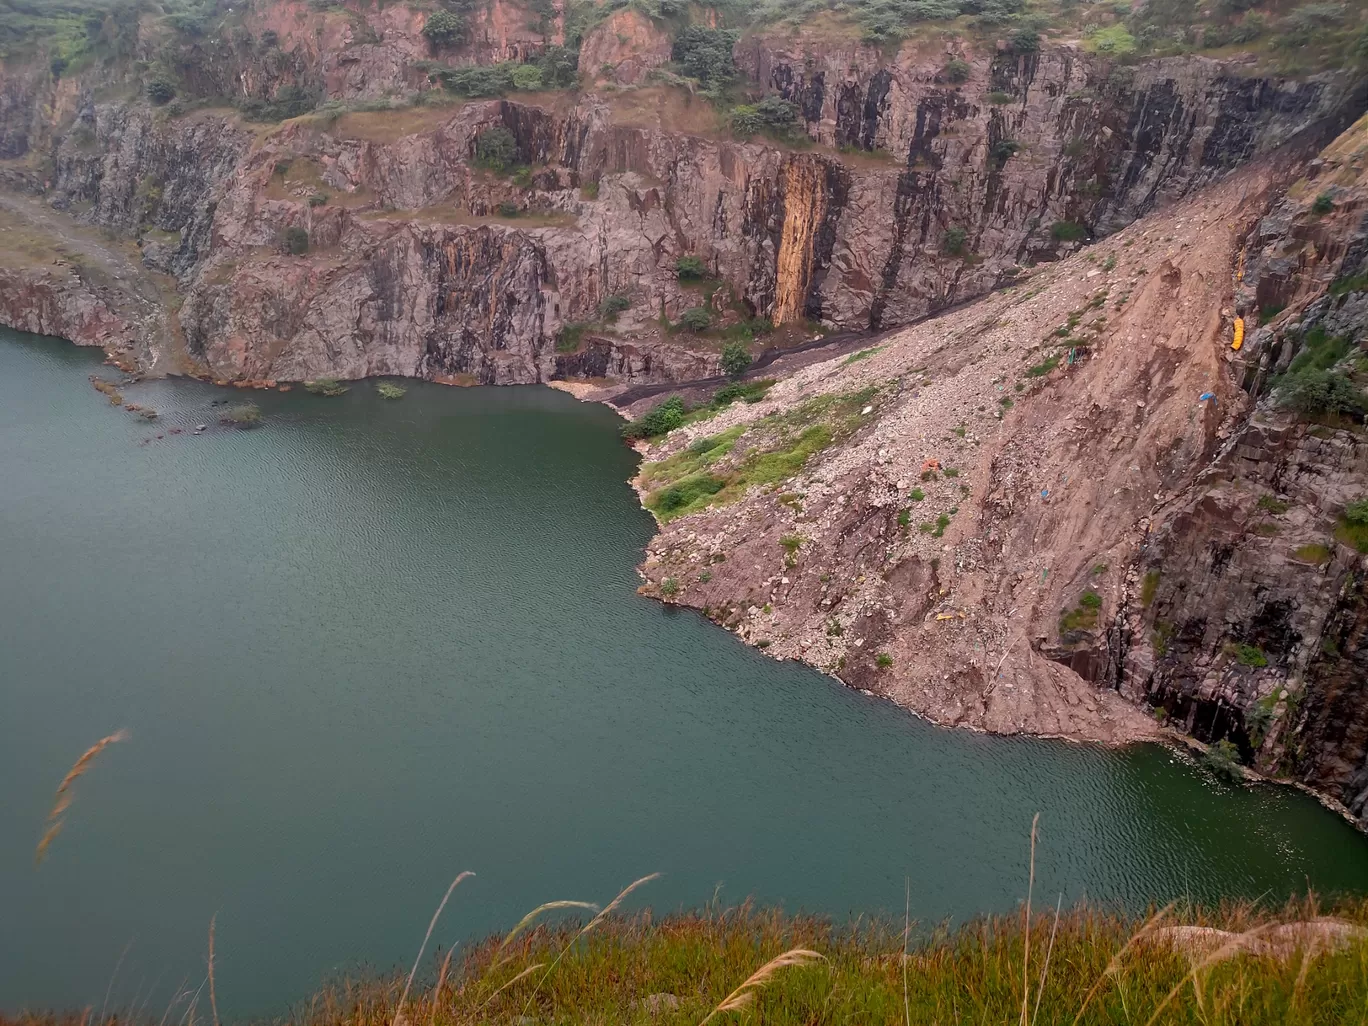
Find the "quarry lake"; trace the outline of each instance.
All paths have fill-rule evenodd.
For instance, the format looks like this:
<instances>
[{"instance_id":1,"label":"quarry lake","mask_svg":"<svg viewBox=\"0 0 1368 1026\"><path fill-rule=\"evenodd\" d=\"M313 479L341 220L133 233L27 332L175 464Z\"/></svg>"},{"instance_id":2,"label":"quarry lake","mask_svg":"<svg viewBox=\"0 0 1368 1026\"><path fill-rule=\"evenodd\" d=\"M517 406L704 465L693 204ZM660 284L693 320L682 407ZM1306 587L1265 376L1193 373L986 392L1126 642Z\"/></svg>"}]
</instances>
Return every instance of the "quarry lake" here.
<instances>
[{"instance_id":1,"label":"quarry lake","mask_svg":"<svg viewBox=\"0 0 1368 1026\"><path fill-rule=\"evenodd\" d=\"M939 729L800 666L772 661L701 618L637 596L634 567L653 528L627 483L636 465L612 412L545 388L459 389L414 383L403 401L385 402L364 382L340 398L256 392L265 420L255 431L218 428L219 404L244 395L188 380L148 381L125 394L162 412L155 426L111 405L89 385L100 356L55 340L0 331L0 1008L138 1004L161 1010L176 987L204 979L207 923L217 915L217 1000L224 1015L278 1015L331 975L408 964L442 891L460 869L478 873L456 892L433 938L443 946L510 927L530 907L552 898L606 902L629 881L657 870L665 875L631 897L660 911L748 899L834 915L902 914L905 879L920 922L1013 909L1025 894L1031 815L1041 813L1036 899L1092 899L1134 908L1179 897L1284 896L1299 889L1368 891L1368 839L1293 789L1222 786L1157 745L1121 751ZM131 732L78 781L66 825L40 866L33 855L59 780L91 742L122 727Z\"/></svg>"}]
</instances>

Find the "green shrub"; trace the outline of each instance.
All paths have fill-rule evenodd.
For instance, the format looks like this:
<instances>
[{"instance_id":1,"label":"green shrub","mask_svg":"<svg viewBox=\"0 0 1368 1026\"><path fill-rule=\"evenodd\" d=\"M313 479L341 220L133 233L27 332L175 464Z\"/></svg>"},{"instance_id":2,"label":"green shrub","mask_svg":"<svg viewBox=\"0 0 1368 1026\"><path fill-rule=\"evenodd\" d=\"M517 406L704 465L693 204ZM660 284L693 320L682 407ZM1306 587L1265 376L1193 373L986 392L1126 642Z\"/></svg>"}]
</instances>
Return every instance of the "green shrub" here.
<instances>
[{"instance_id":1,"label":"green shrub","mask_svg":"<svg viewBox=\"0 0 1368 1026\"><path fill-rule=\"evenodd\" d=\"M909 493L909 500L913 502L922 502L925 498L925 493L920 487L914 487Z\"/></svg>"},{"instance_id":2,"label":"green shrub","mask_svg":"<svg viewBox=\"0 0 1368 1026\"><path fill-rule=\"evenodd\" d=\"M1003 139L991 145L989 149L989 157L990 165L999 170L1004 166L1011 157L1021 150L1022 144L1015 140Z\"/></svg>"},{"instance_id":3,"label":"green shrub","mask_svg":"<svg viewBox=\"0 0 1368 1026\"><path fill-rule=\"evenodd\" d=\"M1024 54L1038 53L1040 46L1040 40L1038 32L1029 28L1022 28L1011 37L1010 44L1014 52Z\"/></svg>"},{"instance_id":4,"label":"green shrub","mask_svg":"<svg viewBox=\"0 0 1368 1026\"><path fill-rule=\"evenodd\" d=\"M740 34L734 30L710 28L693 25L684 29L673 42L671 58L686 76L697 80L705 86L719 86L731 81L736 76L736 69L733 59L733 50Z\"/></svg>"},{"instance_id":5,"label":"green shrub","mask_svg":"<svg viewBox=\"0 0 1368 1026\"><path fill-rule=\"evenodd\" d=\"M1102 600L1099 594L1091 590L1087 590L1080 596L1079 605L1085 608L1095 610L1099 610L1102 605Z\"/></svg>"},{"instance_id":6,"label":"green shrub","mask_svg":"<svg viewBox=\"0 0 1368 1026\"><path fill-rule=\"evenodd\" d=\"M944 253L954 256L963 256L968 240L968 232L964 228L957 226L952 226L945 231L942 240L942 249Z\"/></svg>"},{"instance_id":7,"label":"green shrub","mask_svg":"<svg viewBox=\"0 0 1368 1026\"><path fill-rule=\"evenodd\" d=\"M1368 497L1349 504L1342 515L1337 526L1336 535L1338 540L1362 553L1368 553Z\"/></svg>"},{"instance_id":8,"label":"green shrub","mask_svg":"<svg viewBox=\"0 0 1368 1026\"><path fill-rule=\"evenodd\" d=\"M686 255L678 258L675 264L676 277L680 281L695 281L704 279L708 273L702 259L694 255Z\"/></svg>"},{"instance_id":9,"label":"green shrub","mask_svg":"<svg viewBox=\"0 0 1368 1026\"><path fill-rule=\"evenodd\" d=\"M907 529L910 524L911 511L907 508L902 508L897 515L897 524L902 529Z\"/></svg>"},{"instance_id":10,"label":"green shrub","mask_svg":"<svg viewBox=\"0 0 1368 1026\"><path fill-rule=\"evenodd\" d=\"M1261 668L1268 666L1268 659L1262 650L1256 646L1245 643L1236 643L1228 647L1230 653L1240 665L1253 668Z\"/></svg>"},{"instance_id":11,"label":"green shrub","mask_svg":"<svg viewBox=\"0 0 1368 1026\"><path fill-rule=\"evenodd\" d=\"M1051 235L1056 241L1067 242L1078 241L1086 238L1088 232L1085 226L1074 222L1066 221L1056 221L1051 226Z\"/></svg>"},{"instance_id":12,"label":"green shrub","mask_svg":"<svg viewBox=\"0 0 1368 1026\"><path fill-rule=\"evenodd\" d=\"M1277 515L1286 513L1289 508L1289 503L1283 500L1278 499L1272 495L1262 495L1257 503L1257 509Z\"/></svg>"},{"instance_id":13,"label":"green shrub","mask_svg":"<svg viewBox=\"0 0 1368 1026\"><path fill-rule=\"evenodd\" d=\"M688 476L652 495L650 502L651 508L665 518L684 510L700 499L720 492L727 482L722 479L703 472Z\"/></svg>"},{"instance_id":14,"label":"green shrub","mask_svg":"<svg viewBox=\"0 0 1368 1026\"><path fill-rule=\"evenodd\" d=\"M319 193L309 195L308 202L308 206L314 208L322 206L327 204L329 198L327 194Z\"/></svg>"},{"instance_id":15,"label":"green shrub","mask_svg":"<svg viewBox=\"0 0 1368 1026\"><path fill-rule=\"evenodd\" d=\"M496 211L499 216L506 218L515 218L521 213L520 209L516 203L507 199L498 203L496 207Z\"/></svg>"},{"instance_id":16,"label":"green shrub","mask_svg":"<svg viewBox=\"0 0 1368 1026\"><path fill-rule=\"evenodd\" d=\"M630 299L626 295L620 294L614 294L605 298L601 303L599 309L600 318L605 321L612 322L616 320L619 314L629 309L631 305Z\"/></svg>"},{"instance_id":17,"label":"green shrub","mask_svg":"<svg viewBox=\"0 0 1368 1026\"><path fill-rule=\"evenodd\" d=\"M290 255L302 255L308 252L310 244L309 234L303 227L292 226L285 229L283 236L284 247Z\"/></svg>"},{"instance_id":18,"label":"green shrub","mask_svg":"<svg viewBox=\"0 0 1368 1026\"><path fill-rule=\"evenodd\" d=\"M956 58L949 61L945 67L943 73L947 80L953 83L959 84L968 80L972 70L970 65L962 59Z\"/></svg>"},{"instance_id":19,"label":"green shrub","mask_svg":"<svg viewBox=\"0 0 1368 1026\"><path fill-rule=\"evenodd\" d=\"M555 349L559 352L573 352L579 349L583 336L590 326L584 322L570 322L563 325L557 336Z\"/></svg>"},{"instance_id":20,"label":"green shrub","mask_svg":"<svg viewBox=\"0 0 1368 1026\"><path fill-rule=\"evenodd\" d=\"M533 183L532 170L529 166L524 165L516 168L512 174L510 180L515 187L522 189L530 189Z\"/></svg>"},{"instance_id":21,"label":"green shrub","mask_svg":"<svg viewBox=\"0 0 1368 1026\"><path fill-rule=\"evenodd\" d=\"M397 400L403 398L406 394L406 388L396 384L388 382L381 382L376 387L376 391L380 398L388 400Z\"/></svg>"},{"instance_id":22,"label":"green shrub","mask_svg":"<svg viewBox=\"0 0 1368 1026\"><path fill-rule=\"evenodd\" d=\"M660 585L660 593L667 598L672 598L679 592L679 586L677 580L671 576L663 580Z\"/></svg>"},{"instance_id":23,"label":"green shrub","mask_svg":"<svg viewBox=\"0 0 1368 1026\"><path fill-rule=\"evenodd\" d=\"M1334 208L1334 201L1332 196L1327 192L1322 192L1316 197L1311 206L1312 212L1317 215L1324 215L1330 213Z\"/></svg>"},{"instance_id":24,"label":"green shrub","mask_svg":"<svg viewBox=\"0 0 1368 1026\"><path fill-rule=\"evenodd\" d=\"M881 651L876 656L875 662L878 668L882 669L886 669L892 666L894 662L893 658L889 653Z\"/></svg>"},{"instance_id":25,"label":"green shrub","mask_svg":"<svg viewBox=\"0 0 1368 1026\"><path fill-rule=\"evenodd\" d=\"M158 106L164 105L176 97L175 84L167 78L161 77L155 77L146 84L146 93L151 103Z\"/></svg>"},{"instance_id":26,"label":"green shrub","mask_svg":"<svg viewBox=\"0 0 1368 1026\"><path fill-rule=\"evenodd\" d=\"M721 368L726 375L733 378L738 378L748 370L753 361L748 347L740 342L728 342L723 348L721 356Z\"/></svg>"},{"instance_id":27,"label":"green shrub","mask_svg":"<svg viewBox=\"0 0 1368 1026\"><path fill-rule=\"evenodd\" d=\"M1059 355L1055 354L1038 364L1032 366L1025 371L1026 377L1042 377L1048 374L1058 366L1061 360Z\"/></svg>"},{"instance_id":28,"label":"green shrub","mask_svg":"<svg viewBox=\"0 0 1368 1026\"><path fill-rule=\"evenodd\" d=\"M987 94L987 102L993 105L1005 105L1011 103L1013 99L1013 94L1003 91L994 91Z\"/></svg>"},{"instance_id":29,"label":"green shrub","mask_svg":"<svg viewBox=\"0 0 1368 1026\"><path fill-rule=\"evenodd\" d=\"M1241 768L1238 749L1231 741L1224 739L1207 748L1199 760L1200 764L1218 778L1231 783L1241 783L1245 779Z\"/></svg>"},{"instance_id":30,"label":"green shrub","mask_svg":"<svg viewBox=\"0 0 1368 1026\"><path fill-rule=\"evenodd\" d=\"M728 113L728 122L731 129L738 136L747 137L763 132L783 139L792 135L799 125L799 108L794 104L775 96L767 96L753 105L738 105Z\"/></svg>"},{"instance_id":31,"label":"green shrub","mask_svg":"<svg viewBox=\"0 0 1368 1026\"><path fill-rule=\"evenodd\" d=\"M330 397L339 396L349 391L349 387L335 378L325 377L305 382L305 389L312 394Z\"/></svg>"},{"instance_id":32,"label":"green shrub","mask_svg":"<svg viewBox=\"0 0 1368 1026\"><path fill-rule=\"evenodd\" d=\"M1280 404L1306 417L1331 416L1361 417L1368 406L1368 401L1361 390L1345 375L1328 369L1313 369L1295 373L1289 372L1277 386Z\"/></svg>"},{"instance_id":33,"label":"green shrub","mask_svg":"<svg viewBox=\"0 0 1368 1026\"><path fill-rule=\"evenodd\" d=\"M692 333L699 333L707 330L711 323L711 314L705 307L694 307L684 311L680 317L679 326Z\"/></svg>"},{"instance_id":34,"label":"green shrub","mask_svg":"<svg viewBox=\"0 0 1368 1026\"><path fill-rule=\"evenodd\" d=\"M482 129L475 136L474 164L500 174L506 173L517 164L518 152L516 139L508 129L500 124Z\"/></svg>"},{"instance_id":35,"label":"green shrub","mask_svg":"<svg viewBox=\"0 0 1368 1026\"><path fill-rule=\"evenodd\" d=\"M513 87L512 75L513 63L502 63L493 65L469 65L435 71L433 75L448 92L470 97L493 97L502 95Z\"/></svg>"},{"instance_id":36,"label":"green shrub","mask_svg":"<svg viewBox=\"0 0 1368 1026\"><path fill-rule=\"evenodd\" d=\"M511 77L514 88L524 91L537 91L543 88L543 76L540 68L531 64L521 64L513 69Z\"/></svg>"},{"instance_id":37,"label":"green shrub","mask_svg":"<svg viewBox=\"0 0 1368 1026\"><path fill-rule=\"evenodd\" d=\"M435 50L451 46L459 42L465 34L466 27L464 18L458 14L443 9L439 9L428 16L421 31L423 35Z\"/></svg>"},{"instance_id":38,"label":"green shrub","mask_svg":"<svg viewBox=\"0 0 1368 1026\"><path fill-rule=\"evenodd\" d=\"M625 425L622 430L623 437L629 440L645 439L663 435L681 425L688 410L682 398L678 396L672 396L654 408L637 420Z\"/></svg>"}]
</instances>

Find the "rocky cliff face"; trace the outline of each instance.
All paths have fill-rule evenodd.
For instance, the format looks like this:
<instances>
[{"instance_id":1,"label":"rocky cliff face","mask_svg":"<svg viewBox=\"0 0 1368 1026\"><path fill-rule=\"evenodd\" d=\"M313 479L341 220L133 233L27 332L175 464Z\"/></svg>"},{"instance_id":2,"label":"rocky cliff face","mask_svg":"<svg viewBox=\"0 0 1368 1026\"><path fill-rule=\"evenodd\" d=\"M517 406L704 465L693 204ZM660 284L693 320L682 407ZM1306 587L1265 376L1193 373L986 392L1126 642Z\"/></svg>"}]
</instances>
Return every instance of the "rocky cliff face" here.
<instances>
[{"instance_id":1,"label":"rocky cliff face","mask_svg":"<svg viewBox=\"0 0 1368 1026\"><path fill-rule=\"evenodd\" d=\"M1362 647L1366 542L1345 518L1346 508L1368 496L1368 451L1360 425L1349 419L1308 420L1280 407L1276 393L1266 399L1144 547L1140 562L1147 581L1139 602L1113 634L1114 648L1125 653L1113 676L1122 691L1160 706L1185 730L1204 740L1231 739L1258 769L1297 779L1333 796L1361 818L1368 803L1368 711ZM1236 306L1253 323L1263 311L1270 323L1252 333L1234 369L1255 390L1300 358L1324 352L1352 373L1368 331L1368 122L1360 122L1324 153L1248 236Z\"/></svg>"},{"instance_id":2,"label":"rocky cliff face","mask_svg":"<svg viewBox=\"0 0 1368 1026\"><path fill-rule=\"evenodd\" d=\"M1362 83L1346 72L1296 82L1247 73L1238 62L1181 57L1121 69L1067 45L1027 54L953 47L941 55L907 47L891 56L853 44L758 34L737 45L737 62L750 81L798 104L810 147L719 138L717 115L684 92L637 84L668 55L668 36L638 12L620 11L585 38L584 82L608 81L616 90L311 116L269 132L212 109L185 115L110 96L110 78L54 82L42 67L0 71L0 144L61 211L140 240L148 267L176 275L186 298L178 317L191 352L216 378L247 378L388 373L512 382L541 381L579 366L668 382L716 366L717 344L660 328L700 304L722 325L752 315L783 324L865 329L904 323L1008 283L1027 266L1072 252L1083 233L1106 234L1286 140L1327 132L1365 103ZM421 36L424 15L402 8L316 10L302 3L266 0L250 6L239 27L181 52L182 81L239 101L277 97L287 88L346 101L431 92L426 63L522 59L564 39L558 14L535 30L540 14L499 1L475 12L466 41L446 53ZM516 180L477 170L471 159L481 131L506 128L530 174ZM590 349L556 353L564 328L596 322L602 301L617 294L632 303L615 327L574 328ZM676 280L675 260L696 255L718 284L699 288ZM285 255L290 230L308 232L308 255ZM949 82L949 59L969 70Z\"/></svg>"}]
</instances>

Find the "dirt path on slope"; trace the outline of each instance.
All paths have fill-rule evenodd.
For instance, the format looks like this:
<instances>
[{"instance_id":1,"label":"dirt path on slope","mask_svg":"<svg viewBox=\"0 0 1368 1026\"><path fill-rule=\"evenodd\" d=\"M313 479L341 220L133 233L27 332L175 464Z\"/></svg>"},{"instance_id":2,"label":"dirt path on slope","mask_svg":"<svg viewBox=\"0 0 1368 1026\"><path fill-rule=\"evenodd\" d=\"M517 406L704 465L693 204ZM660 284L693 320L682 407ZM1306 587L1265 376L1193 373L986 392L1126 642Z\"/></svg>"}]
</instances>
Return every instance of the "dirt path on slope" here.
<instances>
[{"instance_id":1,"label":"dirt path on slope","mask_svg":"<svg viewBox=\"0 0 1368 1026\"><path fill-rule=\"evenodd\" d=\"M96 228L81 224L32 198L0 192L0 226L26 237L54 254L50 261L24 261L32 272L58 267L77 278L88 294L99 299L121 318L136 329L134 356L141 372L155 376L186 372L194 367L170 311L169 299L177 293L173 279L148 270L129 253L130 243L106 237Z\"/></svg>"}]
</instances>

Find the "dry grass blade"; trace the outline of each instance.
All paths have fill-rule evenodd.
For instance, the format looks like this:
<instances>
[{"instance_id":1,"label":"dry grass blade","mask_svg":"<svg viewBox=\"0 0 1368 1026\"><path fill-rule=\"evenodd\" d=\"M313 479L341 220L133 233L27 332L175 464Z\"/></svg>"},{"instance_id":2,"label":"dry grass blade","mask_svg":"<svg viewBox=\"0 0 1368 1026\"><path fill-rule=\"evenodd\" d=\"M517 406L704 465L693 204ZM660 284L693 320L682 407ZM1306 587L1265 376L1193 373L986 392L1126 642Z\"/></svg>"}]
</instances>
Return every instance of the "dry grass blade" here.
<instances>
[{"instance_id":1,"label":"dry grass blade","mask_svg":"<svg viewBox=\"0 0 1368 1026\"><path fill-rule=\"evenodd\" d=\"M1058 928L1062 902L1062 891L1058 896L1054 920L1048 945L1046 959L1040 975L1035 1004L1032 1014L1031 1023L1035 1022L1037 1018L1045 984L1047 979L1050 962Z\"/></svg>"},{"instance_id":2,"label":"dry grass blade","mask_svg":"<svg viewBox=\"0 0 1368 1026\"><path fill-rule=\"evenodd\" d=\"M662 875L658 871L635 881L622 891L585 926L576 937L577 940L587 934L605 918L618 908L624 899L637 888L655 880Z\"/></svg>"},{"instance_id":3,"label":"dry grass blade","mask_svg":"<svg viewBox=\"0 0 1368 1026\"><path fill-rule=\"evenodd\" d=\"M1238 934L1233 934L1231 940L1199 962L1193 964L1189 973L1181 979L1155 1008L1145 1026L1152 1026L1166 1007L1190 981L1195 993L1200 1001L1198 973L1209 966L1238 954L1243 949L1251 945L1276 924L1266 924Z\"/></svg>"},{"instance_id":4,"label":"dry grass blade","mask_svg":"<svg viewBox=\"0 0 1368 1026\"><path fill-rule=\"evenodd\" d=\"M1029 1016L1029 975L1031 924L1031 909L1033 894L1036 843L1038 824L1040 816L1038 811L1033 818L1030 835L1030 846L1028 892L1024 915L1023 994L1020 1021L1020 1026L1028 1026Z\"/></svg>"},{"instance_id":5,"label":"dry grass blade","mask_svg":"<svg viewBox=\"0 0 1368 1026\"><path fill-rule=\"evenodd\" d=\"M792 949L777 956L763 965L720 1003L698 1025L703 1026L715 1016L722 1012L739 1010L746 1007L753 1001L755 991L782 969L810 965L818 961L825 961L824 956L814 951L803 949Z\"/></svg>"},{"instance_id":6,"label":"dry grass blade","mask_svg":"<svg viewBox=\"0 0 1368 1026\"><path fill-rule=\"evenodd\" d=\"M902 974L903 999L905 1019L905 1026L910 1026L910 1006L908 992L908 946L910 930L910 877L906 877L905 882L905 923L903 935Z\"/></svg>"},{"instance_id":7,"label":"dry grass blade","mask_svg":"<svg viewBox=\"0 0 1368 1026\"><path fill-rule=\"evenodd\" d=\"M214 971L214 941L216 917L216 912L211 918L208 935L208 981L209 993L213 1022L213 1026L219 1026L219 1018L217 1010Z\"/></svg>"},{"instance_id":8,"label":"dry grass blade","mask_svg":"<svg viewBox=\"0 0 1368 1026\"><path fill-rule=\"evenodd\" d=\"M1162 920L1174 907L1175 903L1171 902L1153 915L1132 935L1122 947L1109 961L1103 972L1086 995L1074 1019L1073 1026L1078 1026L1088 1006L1107 979L1115 973L1125 955L1154 931Z\"/></svg>"},{"instance_id":9,"label":"dry grass blade","mask_svg":"<svg viewBox=\"0 0 1368 1026\"><path fill-rule=\"evenodd\" d=\"M478 1008L482 1010L491 1003L505 990L514 984L530 975L538 969L544 967L545 963L534 963L521 971L494 991Z\"/></svg>"},{"instance_id":10,"label":"dry grass blade","mask_svg":"<svg viewBox=\"0 0 1368 1026\"><path fill-rule=\"evenodd\" d=\"M402 1010L428 942L439 918L453 891L463 880L474 875L472 871L463 871L452 881L432 917L422 943L395 1010L392 1026L398 1026L402 1014Z\"/></svg>"},{"instance_id":11,"label":"dry grass blade","mask_svg":"<svg viewBox=\"0 0 1368 1026\"><path fill-rule=\"evenodd\" d=\"M62 828L64 814L72 802L71 788L76 780L87 771L97 755L111 744L126 740L130 736L126 730L120 730L99 740L81 755L60 783L56 793L56 800L46 819L47 827L35 850L35 864L41 864L50 845Z\"/></svg>"},{"instance_id":12,"label":"dry grass blade","mask_svg":"<svg viewBox=\"0 0 1368 1026\"><path fill-rule=\"evenodd\" d=\"M558 900L541 904L525 915L505 937L496 951L490 968L495 968L506 960L501 957L509 945L542 913L556 910L573 908L589 910L595 913L600 912L600 907L595 903L567 900Z\"/></svg>"},{"instance_id":13,"label":"dry grass blade","mask_svg":"<svg viewBox=\"0 0 1368 1026\"><path fill-rule=\"evenodd\" d=\"M442 963L435 987L432 993L432 1004L430 1020L430 1026L435 1026L437 1013L441 995L454 951L454 945L448 952Z\"/></svg>"},{"instance_id":14,"label":"dry grass blade","mask_svg":"<svg viewBox=\"0 0 1368 1026\"><path fill-rule=\"evenodd\" d=\"M591 931L620 906L623 900L637 888L660 877L661 873L657 872L638 879L625 888L584 927L576 935L560 952L537 983L524 1008L523 1014L526 1014L542 985L573 945Z\"/></svg>"}]
</instances>

